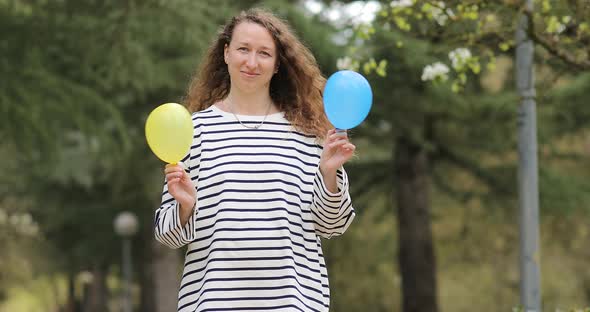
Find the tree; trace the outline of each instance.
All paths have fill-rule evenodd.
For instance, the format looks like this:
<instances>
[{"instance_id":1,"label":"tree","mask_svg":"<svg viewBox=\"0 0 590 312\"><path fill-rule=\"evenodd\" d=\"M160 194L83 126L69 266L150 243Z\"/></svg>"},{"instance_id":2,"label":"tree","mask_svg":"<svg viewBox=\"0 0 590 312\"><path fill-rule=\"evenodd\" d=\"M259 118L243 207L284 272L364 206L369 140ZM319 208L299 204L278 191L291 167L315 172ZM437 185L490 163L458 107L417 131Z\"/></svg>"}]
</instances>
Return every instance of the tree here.
<instances>
[{"instance_id":1,"label":"tree","mask_svg":"<svg viewBox=\"0 0 590 312\"><path fill-rule=\"evenodd\" d=\"M2 86L0 110L4 121L0 127L0 137L7 139L1 147L15 147L8 155L14 155L15 168L25 168L18 175L25 180L19 188L12 186L6 190L18 201L26 197L31 199L31 205L22 205L38 223L41 234L56 254L53 270L69 275L72 303L75 278L80 271L90 271L95 277L89 288L86 311L104 311L111 295L105 284L107 273L118 269L120 244L112 229L113 218L121 210L131 210L140 217L141 238L134 240L136 273L142 287L141 311L170 311L176 303L180 254L157 244L153 238L153 208L157 207L162 185L161 164L148 150L143 134L144 123L148 113L159 104L172 101L181 102L188 81L218 27L231 15L259 1L234 2L230 1L200 2L179 0L163 3L159 1L62 1L0 1L1 13L4 17L1 28L9 43L0 47L10 61L3 62L2 80L8 82ZM296 28L312 29L305 16L288 1L270 1L266 5L293 21ZM325 39L317 34L309 40L333 69L334 60L329 49L322 49Z\"/></svg>"},{"instance_id":2,"label":"tree","mask_svg":"<svg viewBox=\"0 0 590 312\"><path fill-rule=\"evenodd\" d=\"M357 27L349 57L346 67L384 74L383 65L387 64L387 79L376 78L373 83L377 90L376 100L378 113L388 117L368 125L365 133L377 132L382 124L391 125L392 131L387 133L394 137L391 169L396 185L394 191L399 223L399 263L402 276L403 311L437 311L435 257L432 243L429 194L434 179L437 188L455 193L460 189L450 183L448 177L440 177L449 173L438 168L449 166L468 173L485 186L501 194L510 195L513 183L505 181L514 177L506 173L515 165L497 167L497 173L483 160L493 154L507 154L511 149L512 140L505 140L511 128L488 122L510 118L514 112L508 104L517 101L514 94L486 96L478 77L483 68L493 69L497 54L513 53L516 16L522 12L531 16L530 35L544 50L539 50L539 56L556 70L572 73L588 68L588 56L583 43L588 40L587 7L580 1L559 2L555 4L543 1L543 11L534 14L524 9L523 3L512 1L493 3L478 1L457 1L445 2L408 0L383 3L377 18L371 25L361 25ZM471 136L479 135L490 143L486 146L468 137L460 127L464 124L470 125ZM448 87L454 92L463 92L460 98L444 90ZM452 65L448 66L444 60L448 52ZM382 143L383 136L370 135ZM429 80L435 80L435 85L423 84Z\"/></svg>"},{"instance_id":3,"label":"tree","mask_svg":"<svg viewBox=\"0 0 590 312\"><path fill-rule=\"evenodd\" d=\"M110 1L1 1L3 43L0 48L8 58L1 64L3 80L0 109L3 121L0 129L3 145L12 144L17 148L13 154L19 168L24 168L20 175L28 179L20 189L8 188L22 202L24 197L34 201L28 208L40 226L40 232L59 253L56 270L67 272L70 277L85 269L95 273L95 278L98 300L89 300L98 304L89 310L105 311L104 277L113 265L118 263L119 243L112 230L112 220L118 211L130 209L138 214L144 227L153 223L153 208L157 205L155 184L161 191L161 179L154 169L159 166L157 160L150 155L143 138L143 124L148 112L158 104L181 98L189 76L208 43L200 39L211 35L231 11L231 4L217 1L214 8L204 2L177 1L164 4L159 1L128 2ZM152 250L153 236L150 229L136 246L143 250ZM160 270L150 270L151 257L142 258L146 273L138 276L160 275ZM143 298L155 298L150 293L153 287L144 287ZM150 311L155 305L144 300L143 311ZM164 288L174 297L176 284Z\"/></svg>"}]
</instances>

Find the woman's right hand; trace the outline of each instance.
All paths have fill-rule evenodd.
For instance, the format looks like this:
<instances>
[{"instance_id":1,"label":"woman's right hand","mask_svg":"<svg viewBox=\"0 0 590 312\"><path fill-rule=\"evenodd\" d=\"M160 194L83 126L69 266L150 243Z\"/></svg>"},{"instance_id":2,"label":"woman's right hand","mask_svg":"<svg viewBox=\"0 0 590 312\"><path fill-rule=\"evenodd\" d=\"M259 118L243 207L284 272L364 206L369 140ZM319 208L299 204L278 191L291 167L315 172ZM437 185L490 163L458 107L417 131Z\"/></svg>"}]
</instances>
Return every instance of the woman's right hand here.
<instances>
[{"instance_id":1,"label":"woman's right hand","mask_svg":"<svg viewBox=\"0 0 590 312\"><path fill-rule=\"evenodd\" d=\"M196 189L188 173L178 164L167 164L165 168L165 173L168 187L168 191L176 200L180 205L183 210L189 209L192 210L196 202Z\"/></svg>"}]
</instances>

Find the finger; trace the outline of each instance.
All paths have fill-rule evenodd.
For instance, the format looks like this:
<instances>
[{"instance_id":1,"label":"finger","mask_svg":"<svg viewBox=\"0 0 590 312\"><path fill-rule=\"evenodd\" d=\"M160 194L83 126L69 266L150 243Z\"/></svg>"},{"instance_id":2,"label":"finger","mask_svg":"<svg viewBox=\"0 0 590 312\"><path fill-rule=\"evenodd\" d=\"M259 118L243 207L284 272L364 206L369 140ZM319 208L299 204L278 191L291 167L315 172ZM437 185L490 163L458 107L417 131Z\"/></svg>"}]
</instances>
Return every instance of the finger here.
<instances>
[{"instance_id":1,"label":"finger","mask_svg":"<svg viewBox=\"0 0 590 312\"><path fill-rule=\"evenodd\" d=\"M349 138L346 136L339 136L337 133L334 138L334 141L341 141L343 140L349 142Z\"/></svg>"},{"instance_id":2,"label":"finger","mask_svg":"<svg viewBox=\"0 0 590 312\"><path fill-rule=\"evenodd\" d=\"M348 144L339 149L339 150L337 154L344 159L341 159L345 162L346 162L351 159L354 155L355 147L354 145L348 145Z\"/></svg>"},{"instance_id":3,"label":"finger","mask_svg":"<svg viewBox=\"0 0 590 312\"><path fill-rule=\"evenodd\" d=\"M349 143L350 142L348 138L347 137L343 137L335 136L330 142L330 144L338 142L345 142Z\"/></svg>"},{"instance_id":4,"label":"finger","mask_svg":"<svg viewBox=\"0 0 590 312\"><path fill-rule=\"evenodd\" d=\"M174 172L181 172L185 170L180 167L181 166L169 164L167 164L164 171L166 174Z\"/></svg>"},{"instance_id":5,"label":"finger","mask_svg":"<svg viewBox=\"0 0 590 312\"><path fill-rule=\"evenodd\" d=\"M352 154L356 148L352 143L346 142L340 141L342 142L335 142L330 148L330 150L335 152L347 154Z\"/></svg>"},{"instance_id":6,"label":"finger","mask_svg":"<svg viewBox=\"0 0 590 312\"><path fill-rule=\"evenodd\" d=\"M176 185L180 183L180 179L176 178L172 178L169 180L167 180L167 184L169 192L175 185Z\"/></svg>"},{"instance_id":7,"label":"finger","mask_svg":"<svg viewBox=\"0 0 590 312\"><path fill-rule=\"evenodd\" d=\"M328 148L331 149L341 148L343 146L347 144L351 144L346 140L338 140L333 142L328 145Z\"/></svg>"},{"instance_id":8,"label":"finger","mask_svg":"<svg viewBox=\"0 0 590 312\"><path fill-rule=\"evenodd\" d=\"M345 136L340 136L337 134L332 134L325 143L325 145L328 145L333 143L334 142L343 140L347 140L349 139Z\"/></svg>"},{"instance_id":9,"label":"finger","mask_svg":"<svg viewBox=\"0 0 590 312\"><path fill-rule=\"evenodd\" d=\"M354 152L354 151L356 148L356 146L350 143L343 145L342 148L343 149L347 151L349 151Z\"/></svg>"},{"instance_id":10,"label":"finger","mask_svg":"<svg viewBox=\"0 0 590 312\"><path fill-rule=\"evenodd\" d=\"M191 181L191 177L190 176L187 172L183 170L182 179L184 181Z\"/></svg>"},{"instance_id":11,"label":"finger","mask_svg":"<svg viewBox=\"0 0 590 312\"><path fill-rule=\"evenodd\" d=\"M184 162L180 161L177 163L178 166L184 170L187 170L188 167L187 166Z\"/></svg>"},{"instance_id":12,"label":"finger","mask_svg":"<svg viewBox=\"0 0 590 312\"><path fill-rule=\"evenodd\" d=\"M169 181L173 179L182 179L183 175L183 173L181 172L172 172L167 174L166 175L166 179Z\"/></svg>"},{"instance_id":13,"label":"finger","mask_svg":"<svg viewBox=\"0 0 590 312\"><path fill-rule=\"evenodd\" d=\"M329 140L333 140L345 138L347 139L348 137L346 132L341 132L343 133L334 133L329 136Z\"/></svg>"},{"instance_id":14,"label":"finger","mask_svg":"<svg viewBox=\"0 0 590 312\"><path fill-rule=\"evenodd\" d=\"M325 145L329 144L332 139L332 136L331 131L328 131L328 132L325 138L323 144L324 142L324 146Z\"/></svg>"}]
</instances>

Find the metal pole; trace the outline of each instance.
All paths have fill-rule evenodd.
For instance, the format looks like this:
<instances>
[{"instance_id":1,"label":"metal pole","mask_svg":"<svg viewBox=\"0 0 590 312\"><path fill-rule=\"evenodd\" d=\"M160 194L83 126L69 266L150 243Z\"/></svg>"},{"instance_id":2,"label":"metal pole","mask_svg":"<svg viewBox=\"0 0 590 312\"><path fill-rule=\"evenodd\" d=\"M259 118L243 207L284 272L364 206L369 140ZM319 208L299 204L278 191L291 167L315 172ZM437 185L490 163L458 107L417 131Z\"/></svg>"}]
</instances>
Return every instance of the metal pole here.
<instances>
[{"instance_id":1,"label":"metal pole","mask_svg":"<svg viewBox=\"0 0 590 312\"><path fill-rule=\"evenodd\" d=\"M520 223L520 241L521 303L525 312L541 312L540 265L539 234L539 206L538 181L536 107L533 68L533 53L534 45L527 35L528 21L528 15L522 15L516 34L516 72L517 88L521 98L518 120L519 135L518 139L519 151L519 179ZM533 11L533 0L527 0L525 9Z\"/></svg>"},{"instance_id":2,"label":"metal pole","mask_svg":"<svg viewBox=\"0 0 590 312\"><path fill-rule=\"evenodd\" d=\"M131 285L132 271L131 264L132 266L131 257L131 239L128 237L124 237L122 241L123 241L123 266L122 268L124 280L123 299L123 312L132 312L131 291Z\"/></svg>"}]
</instances>

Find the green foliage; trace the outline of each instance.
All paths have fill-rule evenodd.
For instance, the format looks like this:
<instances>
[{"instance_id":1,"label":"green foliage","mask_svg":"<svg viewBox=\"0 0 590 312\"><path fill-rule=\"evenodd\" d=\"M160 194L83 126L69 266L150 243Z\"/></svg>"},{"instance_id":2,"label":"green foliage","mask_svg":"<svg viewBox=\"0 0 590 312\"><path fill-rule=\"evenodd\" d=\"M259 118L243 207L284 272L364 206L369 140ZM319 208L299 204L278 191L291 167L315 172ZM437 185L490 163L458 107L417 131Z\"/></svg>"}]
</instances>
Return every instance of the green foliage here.
<instances>
[{"instance_id":1,"label":"green foliage","mask_svg":"<svg viewBox=\"0 0 590 312\"><path fill-rule=\"evenodd\" d=\"M371 226L365 226L365 218L381 199L396 196L391 181L392 168L391 163L396 138L403 137L428 150L431 171L433 223L439 268L441 306L452 311L472 311L473 305L487 298L503 298L486 302L480 310L509 310L518 300L517 147L516 136L519 99L513 87L512 62L506 63L506 58L512 59L514 52L514 32L520 9L507 3L471 2L394 1L382 3L382 9L370 25L349 25L355 35L349 38L349 45L339 67L360 70L382 59L388 63L383 77L365 71L374 91L374 103L368 119L353 131L353 139L359 146L359 157L348 168L363 233L349 232L342 239L358 242L344 251L338 249L340 240L332 244L327 255L355 262L354 281L364 286L337 284L336 288L345 294L337 299L337 309L344 311L355 310L361 297L367 297L366 305L377 310L398 310L400 285L380 281L368 286L356 272L380 277L386 274L375 269L387 261L378 255L396 251L395 235L390 234L390 241L370 251L360 237L370 236L379 241ZM587 74L575 75L585 63L571 63L558 50L583 51L584 45L555 45L556 51L539 48L535 57L537 63L550 67L539 70L539 113L541 211L543 218L585 215L588 190L587 175L587 123L588 83ZM565 290L553 281L546 281L551 287L543 294L552 308L560 305L559 293L564 293L586 305L583 287ZM435 83L424 81L424 67L439 62L446 66L449 71L431 75ZM554 10L535 17L538 44L547 38L542 25L547 14L557 14ZM557 262L576 256L563 249L558 257L553 249L543 257ZM543 227L549 234L543 238L544 246L553 241L553 227ZM378 298L381 287L390 287L391 298ZM578 28L584 28L583 15L570 19ZM495 81L499 87L492 91L484 84L485 80ZM387 275L394 279L396 270L390 265ZM361 248L363 256L352 254L352 248ZM379 289L378 293L364 294L363 289ZM396 209L391 207L380 211L386 216ZM402 3L411 3L409 7L395 6ZM359 256L367 263L357 263ZM469 54L462 52L461 48L468 48ZM568 10L575 10L574 1ZM570 34L564 31L562 39ZM568 8L565 1L558 2Z\"/></svg>"},{"instance_id":2,"label":"green foliage","mask_svg":"<svg viewBox=\"0 0 590 312\"><path fill-rule=\"evenodd\" d=\"M590 308L570 308L572 309L563 310L559 309L555 311L574 312L590 312ZM522 307L514 307L512 310L512 312L526 312L524 308Z\"/></svg>"},{"instance_id":3,"label":"green foliage","mask_svg":"<svg viewBox=\"0 0 590 312\"><path fill-rule=\"evenodd\" d=\"M443 304L455 311L471 311L466 294L475 302L487 298L507 311L517 302L516 245L516 117L517 96L506 88L513 84L511 73L502 77L501 53L513 54L513 24L517 11L514 7L479 2L450 1L443 10L438 2L414 2L411 8L391 8L381 11L375 24L351 28L356 34L345 47L330 39L347 37L318 17L309 17L286 1L264 1L261 5L272 9L289 20L314 53L326 77L336 70L336 58L349 55L348 65L364 72L371 82L376 100L368 120L350 133L360 153L348 168L358 218L345 236L325 243L334 311L390 311L399 309L401 287L396 262L396 223L390 198L394 195L391 160L395 137L404 136L428 150L432 168L433 215ZM135 240L135 246L145 247L152 239L145 227L151 227L161 185L161 163L150 154L143 136L143 125L148 112L163 102L180 101L189 78L217 28L231 13L257 3L225 1L30 1L0 0L0 51L4 57L0 62L0 139L4 162L0 167L0 212L39 227L38 238L22 235L23 226L7 227L0 223L0 243L6 252L0 255L0 295L7 286L53 270L78 271L98 262L114 264L119 262L119 241L112 231L112 219L121 210L135 211L146 234ZM555 242L542 261L558 260L549 267L560 267L557 256L577 252L573 258L587 259L583 246L589 235L570 228L584 228L584 205L588 200L587 151L583 148L587 131L589 74L577 74L556 55L539 53L539 60L555 71L567 68L566 74L540 94L541 205L545 219L554 218L559 225L545 224L545 246ZM557 30L566 25L558 40L571 35L579 40L562 47L580 46L590 33L581 12L575 12L561 2L545 1L535 23ZM438 61L448 64L450 80L439 79L436 85L422 81L423 68ZM578 286L578 294L557 283L561 269L550 282L546 297L555 303L566 292L571 298L583 298L584 287ZM462 47L470 48L471 56L458 59L454 67L448 53ZM501 81L499 89L490 93L481 82L486 77ZM584 266L567 259L573 280ZM451 7L455 17L440 18ZM56 265L28 262L39 258ZM563 222L564 216L572 216L573 221Z\"/></svg>"},{"instance_id":4,"label":"green foliage","mask_svg":"<svg viewBox=\"0 0 590 312\"><path fill-rule=\"evenodd\" d=\"M354 222L345 235L336 239L323 242L330 279L330 286L332 301L330 310L337 311L395 311L399 305L400 295L396 290L399 286L400 277L397 268L391 259L395 258L395 245L396 229L392 214L387 212L389 199L381 193L369 201L357 201L356 208L359 214Z\"/></svg>"},{"instance_id":5,"label":"green foliage","mask_svg":"<svg viewBox=\"0 0 590 312\"><path fill-rule=\"evenodd\" d=\"M451 1L441 2L412 0L410 1L393 1L389 3L382 3L381 10L372 24L358 26L357 38L366 42L375 32L375 28L383 25L425 40L437 41L444 40L449 51L460 49L471 51L474 55L465 56L465 66L455 66L456 59L449 54L452 63L451 89L455 92L463 91L468 79L467 70L479 75L482 67L486 67L495 60L496 54L511 53L515 46L513 38L522 12L532 20L528 25L529 37L547 52L546 58L550 61L577 71L590 69L590 56L585 49L590 41L587 18L590 8L581 1L540 1L543 9L529 11L525 5L526 1L514 2L501 2L471 1L467 4L463 1ZM359 60L365 59L367 55L348 54ZM436 76L425 80L439 81ZM398 46L405 44L402 40L397 42ZM438 62L449 62L441 57Z\"/></svg>"},{"instance_id":6,"label":"green foliage","mask_svg":"<svg viewBox=\"0 0 590 312\"><path fill-rule=\"evenodd\" d=\"M342 48L336 45L331 39L336 31L334 26L316 17L308 16L304 10L300 6L289 4L289 1L279 0L261 1L253 6L265 8L272 11L288 21L299 38L312 52L324 75L328 76L336 70L334 59L341 55L340 51Z\"/></svg>"},{"instance_id":7,"label":"green foliage","mask_svg":"<svg viewBox=\"0 0 590 312\"><path fill-rule=\"evenodd\" d=\"M0 94L0 106L2 147L16 147L5 154L21 169L17 174L24 179L22 186L10 185L6 192L20 199L26 198L32 204L18 206L29 212L40 227L40 235L47 245L59 251L55 261L61 269L73 272L88 268L97 263L118 263L119 243L112 230L113 217L120 211L129 210L137 213L143 227L152 224L153 214L162 179L158 169L159 163L148 151L143 134L145 119L150 110L162 103L181 100L189 78L217 28L235 9L230 2L216 1L214 7L210 3L178 0L169 2L155 1L0 1L2 43L0 49L6 57L0 64L0 79L4 82ZM137 246L150 245L151 237Z\"/></svg>"},{"instance_id":8,"label":"green foliage","mask_svg":"<svg viewBox=\"0 0 590 312\"><path fill-rule=\"evenodd\" d=\"M484 78L495 76L505 81L503 85L513 85L512 76L500 77L502 68L496 68L496 55L501 52L496 44L505 45L507 50L513 46L514 22L519 13L509 4L492 4L476 1L469 4L457 2L395 1L384 5L375 21L371 25L351 26L355 29L371 29L370 36L361 34L350 39L352 55L346 64L358 64L362 67L375 67L376 60L387 61L385 77L370 77L375 95L375 104L368 120L356 130L373 142L381 142L386 137L405 136L428 149L432 156L434 172L441 176L462 172L474 177L476 185L484 185L483 192L476 193L486 198L491 195L516 196L515 119L518 100L515 93L503 89L493 93L486 93L482 82ZM564 82L539 91L540 96L539 116L541 148L551 150L555 141L564 134L584 131L586 124L587 98L583 92L589 87L587 75L574 76L566 75ZM557 148L541 161L554 163L544 165L547 170L540 175L544 207L551 207L568 189L570 201L561 201L564 210L579 208L587 188L584 183L567 180L563 166L554 162L565 154L574 156L562 148ZM453 77L447 82L445 72L433 73L434 84L426 83L423 68L447 58ZM460 192L469 192L473 185L462 188L445 185L444 179L437 185L461 198ZM558 55L544 54L540 63L547 62L555 66L553 70L562 70L563 63L552 62ZM557 177L547 172L560 172L563 188L551 188ZM404 18L413 31L408 32L406 27L400 27L394 17ZM567 4L559 2L561 9L569 12L577 7L575 3ZM579 68L573 66L568 69L574 73ZM389 130L383 133L383 124ZM555 10L544 14L556 14ZM461 96L453 95L460 90ZM580 151L575 159L580 160Z\"/></svg>"},{"instance_id":9,"label":"green foliage","mask_svg":"<svg viewBox=\"0 0 590 312\"><path fill-rule=\"evenodd\" d=\"M142 235L134 241L135 253L142 255L152 242L153 211L158 204L162 183L161 162L152 155L145 142L143 126L148 113L158 105L167 102L180 102L189 80L215 33L228 17L256 2L210 1L89 1L0 1L3 18L0 32L9 40L0 42L0 49L7 57L0 62L2 85L0 95L2 154L11 160L10 170L1 170L2 209L15 203L14 212L10 211L7 220L20 211L30 214L33 223L39 226L39 238L46 247L43 259L51 264L44 267L44 272L57 271L74 273L99 265L107 267L119 263L120 240L113 232L113 218L124 209L138 214ZM331 30L318 20L309 20L301 11L280 1L270 1L266 5L288 19L309 45L326 73L334 71L335 48L327 37ZM16 236L16 231L0 225L0 232L10 243L11 255L19 259L18 245L24 246L22 238ZM20 276L0 276L0 295L11 282L28 278L28 273ZM15 261L0 257L2 270ZM11 177L15 175L20 178L17 186Z\"/></svg>"},{"instance_id":10,"label":"green foliage","mask_svg":"<svg viewBox=\"0 0 590 312\"><path fill-rule=\"evenodd\" d=\"M585 73L578 75L567 75L563 77L561 83L557 84L557 88L548 93L546 90L540 90L541 94L545 96L542 99L548 104L542 109L543 119L549 121L551 126L550 130L557 136L573 132L582 129L588 129L588 125L587 121L590 117L590 108L587 104L588 100L587 90L590 90L590 74Z\"/></svg>"}]
</instances>

